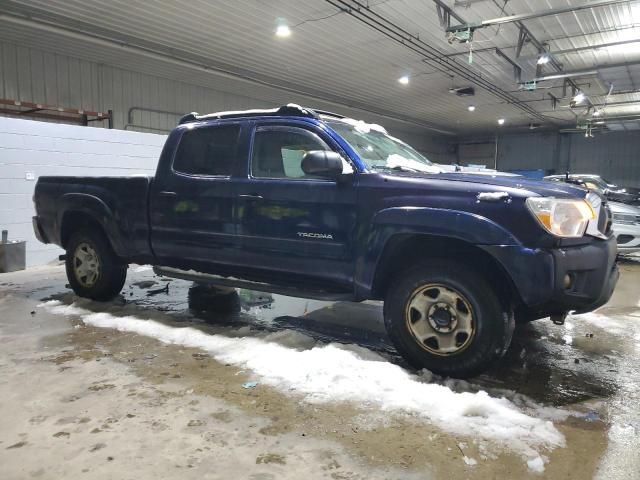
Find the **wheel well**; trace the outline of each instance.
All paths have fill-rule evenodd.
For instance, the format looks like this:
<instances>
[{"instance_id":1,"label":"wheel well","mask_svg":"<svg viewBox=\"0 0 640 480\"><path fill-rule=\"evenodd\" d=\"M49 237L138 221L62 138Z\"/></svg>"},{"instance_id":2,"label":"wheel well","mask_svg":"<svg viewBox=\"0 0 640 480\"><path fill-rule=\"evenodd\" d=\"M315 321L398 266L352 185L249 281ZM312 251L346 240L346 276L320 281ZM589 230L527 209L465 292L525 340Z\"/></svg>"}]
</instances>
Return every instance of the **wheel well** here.
<instances>
[{"instance_id":1,"label":"wheel well","mask_svg":"<svg viewBox=\"0 0 640 480\"><path fill-rule=\"evenodd\" d=\"M100 232L108 242L110 245L110 242L101 224L90 215L82 212L68 212L64 214L61 225L61 246L66 249L67 244L72 234L77 231L85 228Z\"/></svg>"},{"instance_id":2,"label":"wheel well","mask_svg":"<svg viewBox=\"0 0 640 480\"><path fill-rule=\"evenodd\" d=\"M496 292L504 306L511 308L521 303L521 298L512 280L499 262L488 253L480 248L464 241L453 238L424 235L395 235L387 242L375 274L372 292L375 299L383 299L390 281L397 273L416 264L416 254L421 255L421 259L432 258L442 258L460 261L466 265L471 266L481 274L493 285L497 286Z\"/></svg>"}]
</instances>

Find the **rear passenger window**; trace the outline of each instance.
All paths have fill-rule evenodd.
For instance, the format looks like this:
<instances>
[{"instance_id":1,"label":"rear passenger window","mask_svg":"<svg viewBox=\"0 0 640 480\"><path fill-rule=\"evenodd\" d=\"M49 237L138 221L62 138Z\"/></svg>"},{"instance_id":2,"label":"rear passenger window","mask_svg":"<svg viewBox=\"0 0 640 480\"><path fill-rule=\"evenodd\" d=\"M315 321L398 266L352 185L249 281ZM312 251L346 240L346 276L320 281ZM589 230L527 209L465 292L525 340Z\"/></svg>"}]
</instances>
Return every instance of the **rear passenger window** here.
<instances>
[{"instance_id":1,"label":"rear passenger window","mask_svg":"<svg viewBox=\"0 0 640 480\"><path fill-rule=\"evenodd\" d=\"M238 141L240 130L240 125L225 125L221 126L198 128L185 132L181 139L172 168L178 172L195 175L214 176L230 176L237 153Z\"/></svg>"}]
</instances>

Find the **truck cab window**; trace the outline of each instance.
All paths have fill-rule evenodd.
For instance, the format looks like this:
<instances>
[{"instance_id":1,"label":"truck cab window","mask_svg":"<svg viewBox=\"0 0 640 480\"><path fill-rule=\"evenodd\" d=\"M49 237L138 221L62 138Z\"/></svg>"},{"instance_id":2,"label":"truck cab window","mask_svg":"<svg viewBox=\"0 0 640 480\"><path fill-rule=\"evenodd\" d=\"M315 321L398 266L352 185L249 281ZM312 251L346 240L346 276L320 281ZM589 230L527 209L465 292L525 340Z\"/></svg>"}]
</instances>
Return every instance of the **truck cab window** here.
<instances>
[{"instance_id":1,"label":"truck cab window","mask_svg":"<svg viewBox=\"0 0 640 480\"><path fill-rule=\"evenodd\" d=\"M280 127L267 127L257 129L255 133L251 169L253 177L274 178L321 178L305 174L301 167L302 159L307 152L313 150L330 150L327 144L314 133L300 128Z\"/></svg>"},{"instance_id":2,"label":"truck cab window","mask_svg":"<svg viewBox=\"0 0 640 480\"><path fill-rule=\"evenodd\" d=\"M197 128L184 133L178 147L173 165L175 171L192 175L215 176L231 176L232 166L236 156L240 129L240 125L225 125L202 128Z\"/></svg>"}]
</instances>

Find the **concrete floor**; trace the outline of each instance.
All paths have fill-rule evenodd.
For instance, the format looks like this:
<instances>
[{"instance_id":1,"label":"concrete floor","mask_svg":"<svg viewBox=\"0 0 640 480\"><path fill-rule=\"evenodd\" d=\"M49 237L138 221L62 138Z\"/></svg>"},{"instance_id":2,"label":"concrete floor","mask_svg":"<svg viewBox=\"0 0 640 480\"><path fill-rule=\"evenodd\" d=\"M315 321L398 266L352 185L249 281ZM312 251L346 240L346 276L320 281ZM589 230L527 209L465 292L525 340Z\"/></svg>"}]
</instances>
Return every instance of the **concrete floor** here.
<instances>
[{"instance_id":1,"label":"concrete floor","mask_svg":"<svg viewBox=\"0 0 640 480\"><path fill-rule=\"evenodd\" d=\"M281 479L320 478L345 479L540 478L517 453L478 439L447 433L421 418L377 409L373 406L342 402L308 403L301 395L262 385L246 390L241 384L254 378L248 370L220 362L200 350L164 344L146 336L87 326L75 316L55 314L37 306L44 300L56 299L68 305L77 299L68 291L62 266L48 266L0 276L0 476L3 480L79 478ZM640 479L640 409L638 381L640 350L640 263L623 263L621 280L612 301L598 312L608 319L602 324L597 316L573 317L562 327L543 320L517 329L512 347L501 366L469 383L435 380L456 391L485 389L493 397L516 391L522 398L572 413L554 424L566 439L566 446L545 451L548 461L543 478ZM259 335L263 332L301 332L315 340L358 344L383 356L386 360L406 367L386 341L379 304L335 304L240 291L241 312L233 314L198 311L202 299L187 282L159 279L147 268L131 267L123 296L110 304L109 309L176 326L190 325L208 334ZM83 306L99 311L105 306L89 302ZM479 459L475 466L463 462L466 456ZM168 282L169 290L157 292Z\"/></svg>"}]
</instances>

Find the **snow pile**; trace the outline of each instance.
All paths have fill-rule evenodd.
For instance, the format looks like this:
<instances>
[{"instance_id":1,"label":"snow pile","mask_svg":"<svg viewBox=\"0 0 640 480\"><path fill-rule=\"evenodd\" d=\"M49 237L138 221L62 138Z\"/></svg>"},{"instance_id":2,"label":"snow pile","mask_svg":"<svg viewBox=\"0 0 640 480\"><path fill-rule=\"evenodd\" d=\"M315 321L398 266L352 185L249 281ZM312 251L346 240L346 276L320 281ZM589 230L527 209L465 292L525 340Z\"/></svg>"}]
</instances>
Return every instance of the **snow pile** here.
<instances>
[{"instance_id":1,"label":"snow pile","mask_svg":"<svg viewBox=\"0 0 640 480\"><path fill-rule=\"evenodd\" d=\"M477 198L478 201L496 201L510 197L508 192L499 191L497 192L484 192L478 193Z\"/></svg>"},{"instance_id":2,"label":"snow pile","mask_svg":"<svg viewBox=\"0 0 640 480\"><path fill-rule=\"evenodd\" d=\"M544 467L544 463L543 459L539 456L538 457L531 459L527 461L527 465L529 469L537 473L543 473L545 468Z\"/></svg>"},{"instance_id":3,"label":"snow pile","mask_svg":"<svg viewBox=\"0 0 640 480\"><path fill-rule=\"evenodd\" d=\"M262 378L261 382L286 391L295 390L305 395L309 402L328 402L343 401L374 405L387 412L404 412L427 419L440 428L454 434L466 435L494 441L523 455L537 468L540 448L552 448L564 445L564 438L551 421L528 415L507 398L493 398L484 391L456 393L446 386L424 382L420 376L412 375L397 365L380 361L374 357L369 360L358 347L349 349L333 344L319 346L306 350L298 350L253 337L234 338L221 335L211 335L190 327L171 327L155 321L129 316L118 317L106 312L94 313L74 305L68 306L54 300L41 305L54 313L68 315L79 315L86 324L104 328L112 328L155 338L162 342L203 349L219 361L250 369Z\"/></svg>"}]
</instances>

